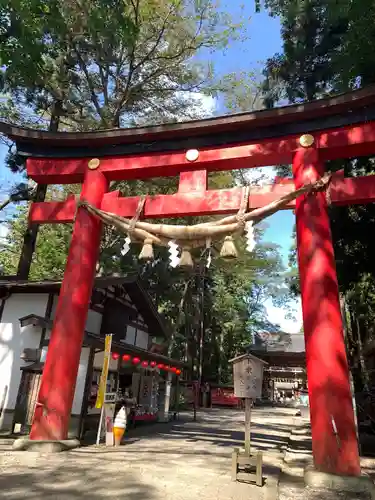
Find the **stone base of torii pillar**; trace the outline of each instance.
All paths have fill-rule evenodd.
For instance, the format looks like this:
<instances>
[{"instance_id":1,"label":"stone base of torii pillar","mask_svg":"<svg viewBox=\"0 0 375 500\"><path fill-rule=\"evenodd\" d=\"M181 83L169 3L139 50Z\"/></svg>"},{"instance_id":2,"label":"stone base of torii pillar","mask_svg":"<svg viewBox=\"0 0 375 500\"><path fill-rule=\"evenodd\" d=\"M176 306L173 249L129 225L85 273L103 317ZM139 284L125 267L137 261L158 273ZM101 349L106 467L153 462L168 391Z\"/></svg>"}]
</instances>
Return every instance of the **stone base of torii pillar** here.
<instances>
[{"instance_id":1,"label":"stone base of torii pillar","mask_svg":"<svg viewBox=\"0 0 375 500\"><path fill-rule=\"evenodd\" d=\"M16 451L29 451L45 453L56 453L69 450L80 447L80 441L77 439L55 440L31 440L27 437L23 437L14 441L12 448Z\"/></svg>"},{"instance_id":2,"label":"stone base of torii pillar","mask_svg":"<svg viewBox=\"0 0 375 500\"><path fill-rule=\"evenodd\" d=\"M350 493L354 494L359 498L370 499L375 500L375 487L374 483L369 476L342 476L321 472L314 469L313 466L308 466L304 472L304 482L306 486L316 490L334 490L335 492Z\"/></svg>"}]
</instances>

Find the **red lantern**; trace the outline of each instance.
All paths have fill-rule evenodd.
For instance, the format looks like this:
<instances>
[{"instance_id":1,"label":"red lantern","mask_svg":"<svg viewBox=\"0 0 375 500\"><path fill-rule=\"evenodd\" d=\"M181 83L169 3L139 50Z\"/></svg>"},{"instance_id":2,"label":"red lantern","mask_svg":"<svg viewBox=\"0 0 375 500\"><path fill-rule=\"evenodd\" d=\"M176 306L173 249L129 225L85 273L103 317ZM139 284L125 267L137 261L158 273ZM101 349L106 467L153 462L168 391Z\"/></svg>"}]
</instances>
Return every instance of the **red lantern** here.
<instances>
[{"instance_id":1,"label":"red lantern","mask_svg":"<svg viewBox=\"0 0 375 500\"><path fill-rule=\"evenodd\" d=\"M163 364L159 364L158 363L157 368L161 369L160 370L165 368Z\"/></svg>"},{"instance_id":2,"label":"red lantern","mask_svg":"<svg viewBox=\"0 0 375 500\"><path fill-rule=\"evenodd\" d=\"M181 370L180 369L176 369L176 374L178 377L181 373Z\"/></svg>"},{"instance_id":3,"label":"red lantern","mask_svg":"<svg viewBox=\"0 0 375 500\"><path fill-rule=\"evenodd\" d=\"M132 359L133 364L139 364L141 360L139 359L141 358L135 357L134 356L133 361Z\"/></svg>"},{"instance_id":4,"label":"red lantern","mask_svg":"<svg viewBox=\"0 0 375 500\"><path fill-rule=\"evenodd\" d=\"M141 367L147 368L148 366L148 361L142 361L141 365L143 366Z\"/></svg>"},{"instance_id":5,"label":"red lantern","mask_svg":"<svg viewBox=\"0 0 375 500\"><path fill-rule=\"evenodd\" d=\"M178 371L177 370L177 368L175 367L171 367L171 371L174 372Z\"/></svg>"},{"instance_id":6,"label":"red lantern","mask_svg":"<svg viewBox=\"0 0 375 500\"><path fill-rule=\"evenodd\" d=\"M155 361L151 361L150 364L150 365L153 369L157 364Z\"/></svg>"},{"instance_id":7,"label":"red lantern","mask_svg":"<svg viewBox=\"0 0 375 500\"><path fill-rule=\"evenodd\" d=\"M112 352L112 359L114 360L118 360L120 356L119 354L114 352L113 354Z\"/></svg>"},{"instance_id":8,"label":"red lantern","mask_svg":"<svg viewBox=\"0 0 375 500\"><path fill-rule=\"evenodd\" d=\"M122 360L126 362L130 360L131 358L132 357L128 354L124 354L122 357Z\"/></svg>"},{"instance_id":9,"label":"red lantern","mask_svg":"<svg viewBox=\"0 0 375 500\"><path fill-rule=\"evenodd\" d=\"M166 365L165 368L166 371L170 371L170 366L168 365Z\"/></svg>"}]
</instances>

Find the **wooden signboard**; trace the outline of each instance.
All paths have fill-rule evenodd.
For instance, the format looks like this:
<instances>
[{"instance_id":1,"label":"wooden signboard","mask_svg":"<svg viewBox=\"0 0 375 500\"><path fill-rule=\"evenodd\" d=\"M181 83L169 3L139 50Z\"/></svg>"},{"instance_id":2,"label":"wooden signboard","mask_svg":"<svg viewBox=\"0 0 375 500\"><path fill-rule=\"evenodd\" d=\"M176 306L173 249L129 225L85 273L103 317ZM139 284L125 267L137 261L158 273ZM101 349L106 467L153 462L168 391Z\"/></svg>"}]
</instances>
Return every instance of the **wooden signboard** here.
<instances>
[{"instance_id":1,"label":"wooden signboard","mask_svg":"<svg viewBox=\"0 0 375 500\"><path fill-rule=\"evenodd\" d=\"M239 449L235 449L233 453L232 464L232 474L233 480L237 480L237 474L241 465L255 468L255 474L250 473L249 478L255 481L258 486L262 486L262 455L259 451L256 456L252 456L250 444L251 440L251 408L252 400L261 397L263 378L263 368L266 363L262 360L250 354L246 354L230 360L233 366L234 393L236 397L245 399L245 449L243 454Z\"/></svg>"},{"instance_id":2,"label":"wooden signboard","mask_svg":"<svg viewBox=\"0 0 375 500\"><path fill-rule=\"evenodd\" d=\"M244 355L232 360L233 364L234 392L235 396L239 398L246 398L255 399L261 397L263 374L263 368L264 362L250 355Z\"/></svg>"}]
</instances>

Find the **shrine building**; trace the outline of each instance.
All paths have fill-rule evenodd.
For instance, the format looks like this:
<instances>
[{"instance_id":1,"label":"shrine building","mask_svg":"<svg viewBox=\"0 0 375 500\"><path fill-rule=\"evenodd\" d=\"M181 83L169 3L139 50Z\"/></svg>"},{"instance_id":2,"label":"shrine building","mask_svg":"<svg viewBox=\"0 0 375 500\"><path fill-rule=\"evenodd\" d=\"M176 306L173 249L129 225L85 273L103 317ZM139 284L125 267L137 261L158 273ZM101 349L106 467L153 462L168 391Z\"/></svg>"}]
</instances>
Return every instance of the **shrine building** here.
<instances>
[{"instance_id":1,"label":"shrine building","mask_svg":"<svg viewBox=\"0 0 375 500\"><path fill-rule=\"evenodd\" d=\"M107 392L114 392L130 387L137 401L136 420L155 421L163 404L163 391L166 375L165 368L170 367L179 373L183 363L162 355L163 344L170 334L168 326L136 276L131 275L126 277L96 278L86 322L69 428L69 436L82 437L86 428L95 428L101 412L90 399L91 390L99 381L103 363L104 338L106 334L112 334L112 352L107 383ZM28 433L32 423L40 384L49 344L50 335L61 285L60 281L42 281L38 282L14 280L0 281L0 430L18 433Z\"/></svg>"}]
</instances>

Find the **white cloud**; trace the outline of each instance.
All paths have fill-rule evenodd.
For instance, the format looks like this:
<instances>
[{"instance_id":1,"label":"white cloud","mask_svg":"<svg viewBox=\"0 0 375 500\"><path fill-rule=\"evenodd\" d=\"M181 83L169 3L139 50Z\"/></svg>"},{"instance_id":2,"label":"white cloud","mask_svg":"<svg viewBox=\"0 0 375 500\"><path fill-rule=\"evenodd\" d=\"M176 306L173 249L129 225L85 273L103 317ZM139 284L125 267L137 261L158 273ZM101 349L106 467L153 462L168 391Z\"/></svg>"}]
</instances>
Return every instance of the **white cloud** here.
<instances>
[{"instance_id":1,"label":"white cloud","mask_svg":"<svg viewBox=\"0 0 375 500\"><path fill-rule=\"evenodd\" d=\"M271 184L274 180L276 176L275 168L272 166L267 167L257 167L248 169L244 172L244 176L246 180L252 184L262 185L267 184Z\"/></svg>"},{"instance_id":2,"label":"white cloud","mask_svg":"<svg viewBox=\"0 0 375 500\"><path fill-rule=\"evenodd\" d=\"M206 95L202 93L196 93L190 92L192 93L188 93L188 97L196 101L197 105L199 105L202 111L202 118L207 118L211 117L215 114L217 103L217 99L211 96Z\"/></svg>"},{"instance_id":3,"label":"white cloud","mask_svg":"<svg viewBox=\"0 0 375 500\"><path fill-rule=\"evenodd\" d=\"M8 234L9 230L8 226L3 223L0 223L0 239L6 238L6 237Z\"/></svg>"},{"instance_id":4,"label":"white cloud","mask_svg":"<svg viewBox=\"0 0 375 500\"><path fill-rule=\"evenodd\" d=\"M285 319L285 310L274 306L271 300L267 301L265 305L267 311L268 319L273 323L280 325L281 330L287 333L299 333L301 329L302 325L302 314L301 301L298 299L291 305L295 319Z\"/></svg>"}]
</instances>

